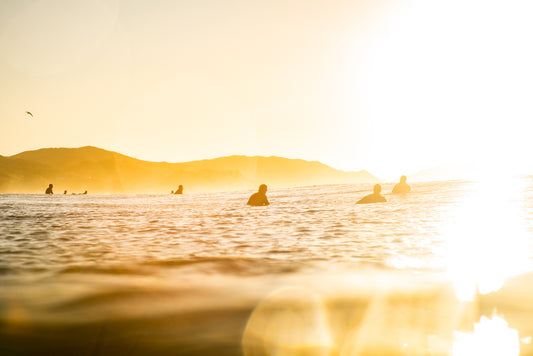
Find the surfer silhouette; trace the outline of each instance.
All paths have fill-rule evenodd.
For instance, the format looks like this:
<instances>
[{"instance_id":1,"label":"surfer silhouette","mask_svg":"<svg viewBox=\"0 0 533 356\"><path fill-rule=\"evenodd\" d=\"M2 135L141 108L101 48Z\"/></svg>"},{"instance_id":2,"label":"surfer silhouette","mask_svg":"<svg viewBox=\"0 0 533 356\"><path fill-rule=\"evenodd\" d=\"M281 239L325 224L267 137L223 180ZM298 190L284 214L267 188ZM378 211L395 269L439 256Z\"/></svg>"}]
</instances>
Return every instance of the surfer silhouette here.
<instances>
[{"instance_id":1,"label":"surfer silhouette","mask_svg":"<svg viewBox=\"0 0 533 356\"><path fill-rule=\"evenodd\" d=\"M400 177L400 182L396 184L393 188L392 193L397 194L407 193L411 191L411 190L410 186L406 183L406 176L404 175Z\"/></svg>"},{"instance_id":2,"label":"surfer silhouette","mask_svg":"<svg viewBox=\"0 0 533 356\"><path fill-rule=\"evenodd\" d=\"M49 184L48 188L46 189L45 194L53 194L53 184Z\"/></svg>"},{"instance_id":3,"label":"surfer silhouette","mask_svg":"<svg viewBox=\"0 0 533 356\"><path fill-rule=\"evenodd\" d=\"M266 196L267 189L267 185L262 183L259 187L258 192L255 193L251 195L247 203L247 205L254 206L265 206L269 205L269 202Z\"/></svg>"},{"instance_id":4,"label":"surfer silhouette","mask_svg":"<svg viewBox=\"0 0 533 356\"><path fill-rule=\"evenodd\" d=\"M373 189L373 193L366 196L359 200L356 204L362 204L373 203L386 202L386 199L380 194L381 192L381 185L379 184L375 184Z\"/></svg>"},{"instance_id":5,"label":"surfer silhouette","mask_svg":"<svg viewBox=\"0 0 533 356\"><path fill-rule=\"evenodd\" d=\"M183 194L183 186L181 185L179 185L178 188L173 194Z\"/></svg>"}]
</instances>

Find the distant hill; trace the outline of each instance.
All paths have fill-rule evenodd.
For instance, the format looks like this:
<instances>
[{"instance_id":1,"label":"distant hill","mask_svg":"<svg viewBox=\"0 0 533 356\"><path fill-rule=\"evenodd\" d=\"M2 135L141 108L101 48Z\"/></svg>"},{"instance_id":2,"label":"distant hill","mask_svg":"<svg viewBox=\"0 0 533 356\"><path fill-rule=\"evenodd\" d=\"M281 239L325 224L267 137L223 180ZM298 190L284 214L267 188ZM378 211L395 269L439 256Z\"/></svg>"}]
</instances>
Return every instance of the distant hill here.
<instances>
[{"instance_id":1,"label":"distant hill","mask_svg":"<svg viewBox=\"0 0 533 356\"><path fill-rule=\"evenodd\" d=\"M88 191L92 193L169 193L181 184L185 187L184 193L256 189L259 184L266 183L272 188L325 184L365 182L375 182L379 180L366 171L352 172L340 171L319 162L277 157L247 156L231 156L205 160L177 163L143 161L125 155L91 146L76 148L48 148L24 152L8 157L0 155L0 193L43 193L49 183L54 184L54 192L58 194L66 190L70 193Z\"/></svg>"}]
</instances>

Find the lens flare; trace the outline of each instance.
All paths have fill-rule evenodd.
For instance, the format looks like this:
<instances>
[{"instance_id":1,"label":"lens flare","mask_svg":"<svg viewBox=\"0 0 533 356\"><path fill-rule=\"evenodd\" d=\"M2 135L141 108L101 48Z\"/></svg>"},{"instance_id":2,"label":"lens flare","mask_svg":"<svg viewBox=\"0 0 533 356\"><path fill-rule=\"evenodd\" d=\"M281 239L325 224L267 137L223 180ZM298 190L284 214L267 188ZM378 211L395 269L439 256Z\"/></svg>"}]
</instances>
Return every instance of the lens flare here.
<instances>
[{"instance_id":1,"label":"lens flare","mask_svg":"<svg viewBox=\"0 0 533 356\"><path fill-rule=\"evenodd\" d=\"M327 323L327 319L322 299L319 295L303 288L290 287L280 289L270 294L256 307L249 320L242 339L243 355L308 355L323 356L330 355L333 344Z\"/></svg>"}]
</instances>

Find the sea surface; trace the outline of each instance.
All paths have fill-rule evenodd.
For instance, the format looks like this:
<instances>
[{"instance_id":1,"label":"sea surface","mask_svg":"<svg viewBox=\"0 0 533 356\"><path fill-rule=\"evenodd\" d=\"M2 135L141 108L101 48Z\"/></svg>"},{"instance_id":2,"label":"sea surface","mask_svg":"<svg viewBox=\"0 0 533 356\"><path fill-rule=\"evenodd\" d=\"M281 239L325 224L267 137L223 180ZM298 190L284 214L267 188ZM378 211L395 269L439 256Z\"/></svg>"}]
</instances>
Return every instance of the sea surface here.
<instances>
[{"instance_id":1,"label":"sea surface","mask_svg":"<svg viewBox=\"0 0 533 356\"><path fill-rule=\"evenodd\" d=\"M497 324L505 347L498 355L533 354L528 338L533 336L532 287L533 237L533 176L503 180L412 183L411 194L390 195L393 184L382 184L387 203L358 205L354 202L372 191L372 184L330 185L268 190L269 207L250 207L245 204L252 191L174 195L86 195L0 194L0 354L177 355L462 355L472 351L464 343L482 322ZM486 340L485 347L496 349Z\"/></svg>"}]
</instances>

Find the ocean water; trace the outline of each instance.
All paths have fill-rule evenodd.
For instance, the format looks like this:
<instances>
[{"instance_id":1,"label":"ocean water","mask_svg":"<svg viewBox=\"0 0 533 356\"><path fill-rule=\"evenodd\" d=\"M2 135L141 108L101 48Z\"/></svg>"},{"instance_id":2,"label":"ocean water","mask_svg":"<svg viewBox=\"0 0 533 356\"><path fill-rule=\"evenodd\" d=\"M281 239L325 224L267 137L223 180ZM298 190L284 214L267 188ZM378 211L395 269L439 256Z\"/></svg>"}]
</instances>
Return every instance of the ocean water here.
<instances>
[{"instance_id":1,"label":"ocean water","mask_svg":"<svg viewBox=\"0 0 533 356\"><path fill-rule=\"evenodd\" d=\"M412 183L413 193L391 196L392 183L382 185L388 203L356 205L357 200L371 191L372 185L331 185L269 190L269 207L249 207L244 204L252 192L170 195L0 195L0 354L83 354L98 355L131 354L324 355L463 355L471 349L458 341L473 333L483 318L503 323L502 340L511 340L499 354L533 354L526 339L533 334L533 314L529 306L533 252L533 178L523 177L496 193L492 189L501 182L482 183L465 181Z\"/></svg>"}]
</instances>

